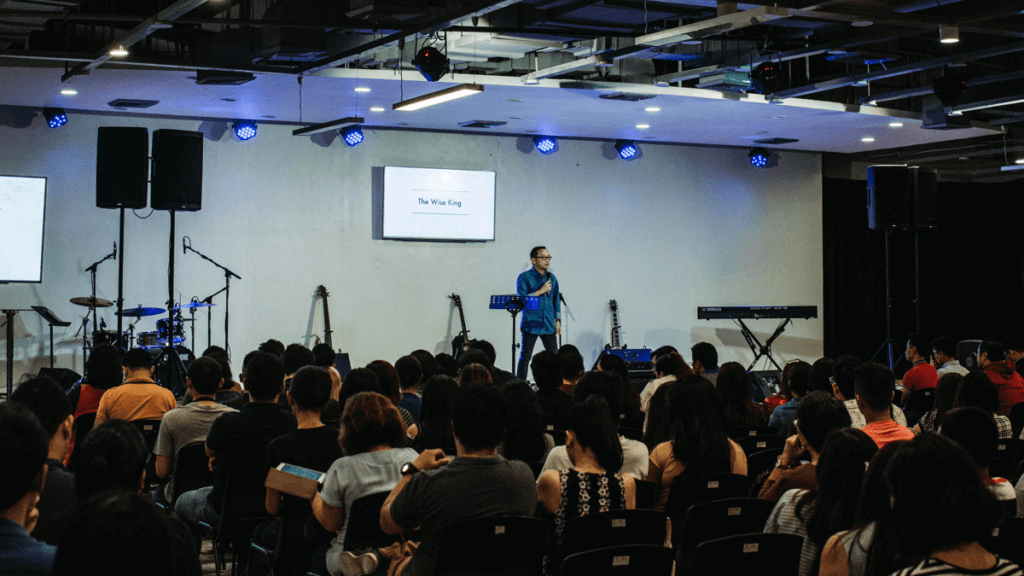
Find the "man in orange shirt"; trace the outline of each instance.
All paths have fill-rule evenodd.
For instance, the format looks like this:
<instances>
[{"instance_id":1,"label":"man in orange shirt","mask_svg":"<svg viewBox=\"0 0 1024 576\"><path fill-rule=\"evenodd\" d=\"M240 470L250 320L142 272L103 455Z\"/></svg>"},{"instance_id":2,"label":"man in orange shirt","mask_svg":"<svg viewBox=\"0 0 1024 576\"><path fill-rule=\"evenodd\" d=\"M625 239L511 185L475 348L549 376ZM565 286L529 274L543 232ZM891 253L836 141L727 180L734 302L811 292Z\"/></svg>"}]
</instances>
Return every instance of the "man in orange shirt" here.
<instances>
[{"instance_id":1,"label":"man in orange shirt","mask_svg":"<svg viewBox=\"0 0 1024 576\"><path fill-rule=\"evenodd\" d=\"M170 391L156 384L153 379L154 371L153 359L148 352L136 347L125 354L122 361L125 378L124 383L108 390L101 399L97 413L96 426L108 420L161 420L166 412L177 407L177 401Z\"/></svg>"},{"instance_id":2,"label":"man in orange shirt","mask_svg":"<svg viewBox=\"0 0 1024 576\"><path fill-rule=\"evenodd\" d=\"M862 430L870 436L880 448L893 441L914 439L913 431L893 421L889 407L895 395L894 387L895 381L892 371L880 364L868 362L861 365L854 370L854 378L857 406L867 422Z\"/></svg>"}]
</instances>

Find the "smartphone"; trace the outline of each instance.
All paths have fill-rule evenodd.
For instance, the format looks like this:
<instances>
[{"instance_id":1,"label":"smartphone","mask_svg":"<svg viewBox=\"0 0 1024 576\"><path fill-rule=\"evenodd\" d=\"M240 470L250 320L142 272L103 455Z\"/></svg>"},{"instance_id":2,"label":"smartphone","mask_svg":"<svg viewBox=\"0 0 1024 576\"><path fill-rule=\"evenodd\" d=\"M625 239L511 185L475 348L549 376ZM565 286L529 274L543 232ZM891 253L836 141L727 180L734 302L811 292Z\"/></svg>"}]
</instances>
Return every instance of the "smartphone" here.
<instances>
[{"instance_id":1,"label":"smartphone","mask_svg":"<svg viewBox=\"0 0 1024 576\"><path fill-rule=\"evenodd\" d=\"M285 463L281 463L276 468L277 470L321 483L325 480L326 474L322 472L305 468L295 465Z\"/></svg>"}]
</instances>

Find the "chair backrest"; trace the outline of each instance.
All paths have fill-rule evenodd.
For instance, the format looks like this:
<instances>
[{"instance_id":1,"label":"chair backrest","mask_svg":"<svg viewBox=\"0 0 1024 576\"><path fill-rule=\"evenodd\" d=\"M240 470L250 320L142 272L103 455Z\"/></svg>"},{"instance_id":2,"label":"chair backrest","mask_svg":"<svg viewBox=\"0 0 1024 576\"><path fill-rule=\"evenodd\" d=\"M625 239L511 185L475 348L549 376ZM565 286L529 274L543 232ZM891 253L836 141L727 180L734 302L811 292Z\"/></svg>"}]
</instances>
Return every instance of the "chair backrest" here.
<instances>
[{"instance_id":1,"label":"chair backrest","mask_svg":"<svg viewBox=\"0 0 1024 576\"><path fill-rule=\"evenodd\" d=\"M749 498L730 498L696 504L689 508L680 527L677 548L692 550L702 543L714 539L761 531L775 506L774 502Z\"/></svg>"},{"instance_id":2,"label":"chair backrest","mask_svg":"<svg viewBox=\"0 0 1024 576\"><path fill-rule=\"evenodd\" d=\"M526 462L527 465L530 466L532 472L533 472L535 479L539 478L542 470L545 463L544 461L533 461L531 462Z\"/></svg>"},{"instance_id":3,"label":"chair backrest","mask_svg":"<svg viewBox=\"0 0 1024 576\"><path fill-rule=\"evenodd\" d=\"M1004 519L1001 525L993 530L992 537L981 542L984 547L992 553L1007 559L1020 566L1024 561L1024 546L1020 546L1024 539L1024 518L1009 517Z\"/></svg>"},{"instance_id":4,"label":"chair backrest","mask_svg":"<svg viewBox=\"0 0 1024 576\"><path fill-rule=\"evenodd\" d=\"M644 418L629 418L625 416L621 416L619 424L618 423L619 427L638 429L642 430L644 423Z\"/></svg>"},{"instance_id":5,"label":"chair backrest","mask_svg":"<svg viewBox=\"0 0 1024 576\"><path fill-rule=\"evenodd\" d=\"M758 425L756 426L751 426L733 427L730 437L735 440L750 436L778 436L778 430L768 426Z\"/></svg>"},{"instance_id":6,"label":"chair backrest","mask_svg":"<svg viewBox=\"0 0 1024 576\"><path fill-rule=\"evenodd\" d=\"M673 553L672 548L648 544L635 544L601 548L573 554L564 558L560 572L561 576L668 576L672 575Z\"/></svg>"},{"instance_id":7,"label":"chair backrest","mask_svg":"<svg viewBox=\"0 0 1024 576\"><path fill-rule=\"evenodd\" d=\"M205 450L205 442L195 442L182 447L175 456L172 476L173 480L173 491L170 504L173 505L182 493L204 487L213 485L213 475L209 468L209 459Z\"/></svg>"},{"instance_id":8,"label":"chair backrest","mask_svg":"<svg viewBox=\"0 0 1024 576\"><path fill-rule=\"evenodd\" d=\"M732 474L713 473L707 474L700 480L699 485L691 488L684 483L682 476L676 478L670 489L665 511L673 520L673 524L681 523L689 508L693 505L698 503L729 498L743 498L748 496L752 480L750 477Z\"/></svg>"},{"instance_id":9,"label":"chair backrest","mask_svg":"<svg viewBox=\"0 0 1024 576\"><path fill-rule=\"evenodd\" d=\"M267 470L263 458L241 460L231 463L224 486L224 494L220 514L220 520L222 524L227 521L247 520L268 517L265 506L265 488L262 488L267 474ZM253 490L257 479L261 488L258 492Z\"/></svg>"},{"instance_id":10,"label":"chair backrest","mask_svg":"<svg viewBox=\"0 0 1024 576\"><path fill-rule=\"evenodd\" d=\"M476 519L452 523L442 529L434 576L445 576L480 574L539 576L543 573L543 555L546 549L546 522L538 518L513 516Z\"/></svg>"},{"instance_id":11,"label":"chair backrest","mask_svg":"<svg viewBox=\"0 0 1024 576\"><path fill-rule=\"evenodd\" d=\"M760 451L747 455L747 473L748 477L755 478L766 469L775 465L778 458L783 453L783 448L775 448Z\"/></svg>"},{"instance_id":12,"label":"chair backrest","mask_svg":"<svg viewBox=\"0 0 1024 576\"><path fill-rule=\"evenodd\" d=\"M158 436L161 420L135 420L130 423L135 426L142 434L145 440L148 450L152 451L155 445Z\"/></svg>"},{"instance_id":13,"label":"chair backrest","mask_svg":"<svg viewBox=\"0 0 1024 576\"><path fill-rule=\"evenodd\" d=\"M789 534L772 534L752 533L711 540L697 546L691 573L695 576L794 576L798 574L803 537Z\"/></svg>"},{"instance_id":14,"label":"chair backrest","mask_svg":"<svg viewBox=\"0 0 1024 576\"><path fill-rule=\"evenodd\" d=\"M934 388L928 388L930 389L912 390L903 408L904 412L926 413L934 408Z\"/></svg>"},{"instance_id":15,"label":"chair backrest","mask_svg":"<svg viewBox=\"0 0 1024 576\"><path fill-rule=\"evenodd\" d=\"M400 536L385 534L380 527L380 513L384 503L390 491L382 491L356 499L352 505L351 510L347 511L348 522L343 549L353 551L368 548L384 548L392 543L400 540Z\"/></svg>"},{"instance_id":16,"label":"chair backrest","mask_svg":"<svg viewBox=\"0 0 1024 576\"><path fill-rule=\"evenodd\" d=\"M563 557L579 552L618 545L641 544L663 545L666 534L666 514L657 510L617 510L586 515L570 519L564 528L561 552Z\"/></svg>"},{"instance_id":17,"label":"chair backrest","mask_svg":"<svg viewBox=\"0 0 1024 576\"><path fill-rule=\"evenodd\" d=\"M73 445L75 448L72 452L68 465L68 470L73 473L77 467L80 453L79 449L88 433L91 431L94 426L97 414L95 411L87 414L82 414L75 419L73 425Z\"/></svg>"},{"instance_id":18,"label":"chair backrest","mask_svg":"<svg viewBox=\"0 0 1024 576\"><path fill-rule=\"evenodd\" d=\"M656 505L658 486L654 482L642 480L635 480L636 488L636 509L654 509Z\"/></svg>"},{"instance_id":19,"label":"chair backrest","mask_svg":"<svg viewBox=\"0 0 1024 576\"><path fill-rule=\"evenodd\" d=\"M743 450L746 455L748 456L756 452L784 447L786 438L780 436L757 435L755 436L748 436L734 440Z\"/></svg>"},{"instance_id":20,"label":"chair backrest","mask_svg":"<svg viewBox=\"0 0 1024 576\"><path fill-rule=\"evenodd\" d=\"M1024 402L1021 402L1012 406L1008 416L1010 420L1014 438L1018 438L1024 429Z\"/></svg>"},{"instance_id":21,"label":"chair backrest","mask_svg":"<svg viewBox=\"0 0 1024 576\"><path fill-rule=\"evenodd\" d=\"M641 441L643 436L643 431L641 428L637 428L620 426L618 429L618 433L622 436L628 439L637 441Z\"/></svg>"}]
</instances>

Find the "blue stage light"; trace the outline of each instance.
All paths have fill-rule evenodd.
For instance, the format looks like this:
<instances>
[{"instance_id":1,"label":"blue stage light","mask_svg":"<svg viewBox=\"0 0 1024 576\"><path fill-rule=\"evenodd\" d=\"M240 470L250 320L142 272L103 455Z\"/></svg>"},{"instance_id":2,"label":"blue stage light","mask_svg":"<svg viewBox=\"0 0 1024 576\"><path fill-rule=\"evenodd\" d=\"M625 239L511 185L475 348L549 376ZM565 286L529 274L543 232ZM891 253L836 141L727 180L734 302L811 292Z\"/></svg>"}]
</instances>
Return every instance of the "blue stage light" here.
<instances>
[{"instance_id":1,"label":"blue stage light","mask_svg":"<svg viewBox=\"0 0 1024 576\"><path fill-rule=\"evenodd\" d=\"M355 146L364 141L364 135L360 126L356 125L354 126L350 126L340 131L341 135L348 146Z\"/></svg>"},{"instance_id":2,"label":"blue stage light","mask_svg":"<svg viewBox=\"0 0 1024 576\"><path fill-rule=\"evenodd\" d=\"M557 148L557 142L556 138L549 136L534 136L533 142L537 150L543 154L549 154L555 152Z\"/></svg>"},{"instance_id":3,"label":"blue stage light","mask_svg":"<svg viewBox=\"0 0 1024 576\"><path fill-rule=\"evenodd\" d=\"M50 128L58 128L65 125L69 120L63 108L44 108L44 116Z\"/></svg>"},{"instance_id":4,"label":"blue stage light","mask_svg":"<svg viewBox=\"0 0 1024 576\"><path fill-rule=\"evenodd\" d=\"M621 159L629 161L636 159L639 153L639 149L635 142L630 140L617 140L615 147Z\"/></svg>"},{"instance_id":5,"label":"blue stage light","mask_svg":"<svg viewBox=\"0 0 1024 576\"><path fill-rule=\"evenodd\" d=\"M763 168L767 168L770 160L770 152L764 148L752 148L749 155L750 164L755 167Z\"/></svg>"},{"instance_id":6,"label":"blue stage light","mask_svg":"<svg viewBox=\"0 0 1024 576\"><path fill-rule=\"evenodd\" d=\"M233 127L235 134L240 140L245 141L252 139L257 135L257 126L255 122L250 120L236 120L233 125Z\"/></svg>"}]
</instances>

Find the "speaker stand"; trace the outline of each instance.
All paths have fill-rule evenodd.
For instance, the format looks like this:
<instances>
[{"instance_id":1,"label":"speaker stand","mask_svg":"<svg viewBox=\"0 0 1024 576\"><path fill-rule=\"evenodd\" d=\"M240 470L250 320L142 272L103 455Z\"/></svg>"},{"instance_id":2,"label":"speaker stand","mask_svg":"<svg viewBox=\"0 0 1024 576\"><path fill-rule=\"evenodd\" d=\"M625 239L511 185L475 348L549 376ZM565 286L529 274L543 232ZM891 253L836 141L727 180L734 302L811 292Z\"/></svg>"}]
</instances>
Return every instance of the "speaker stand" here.
<instances>
[{"instance_id":1,"label":"speaker stand","mask_svg":"<svg viewBox=\"0 0 1024 576\"><path fill-rule=\"evenodd\" d=\"M884 232L885 268L886 308L886 338L872 357L870 361L874 361L883 350L887 350L888 366L891 371L894 366L893 357L893 341L891 335L891 306L892 308L890 289L890 266L889 237L892 230L887 228Z\"/></svg>"}]
</instances>

